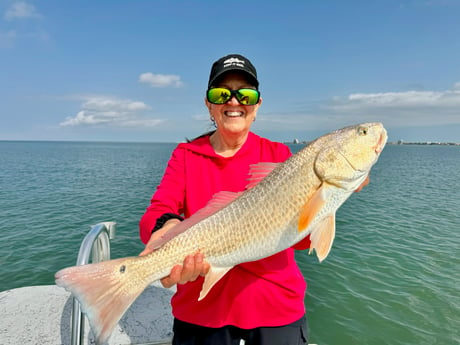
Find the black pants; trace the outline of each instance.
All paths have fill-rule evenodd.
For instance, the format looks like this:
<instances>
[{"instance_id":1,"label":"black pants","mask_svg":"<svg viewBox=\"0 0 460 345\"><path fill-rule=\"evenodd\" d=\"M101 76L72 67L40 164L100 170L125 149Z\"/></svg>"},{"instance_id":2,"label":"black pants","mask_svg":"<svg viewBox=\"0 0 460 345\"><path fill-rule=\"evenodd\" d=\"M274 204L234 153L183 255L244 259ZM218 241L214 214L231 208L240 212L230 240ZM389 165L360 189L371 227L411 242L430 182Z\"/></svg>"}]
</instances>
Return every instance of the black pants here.
<instances>
[{"instance_id":1,"label":"black pants","mask_svg":"<svg viewBox=\"0 0 460 345\"><path fill-rule=\"evenodd\" d=\"M242 338L246 345L297 345L308 344L308 339L307 322L305 316L299 320L291 324L285 326L275 327L263 327L247 330L232 326L227 326L220 328L210 328L187 323L174 318L173 327L174 335L172 345L239 345Z\"/></svg>"}]
</instances>

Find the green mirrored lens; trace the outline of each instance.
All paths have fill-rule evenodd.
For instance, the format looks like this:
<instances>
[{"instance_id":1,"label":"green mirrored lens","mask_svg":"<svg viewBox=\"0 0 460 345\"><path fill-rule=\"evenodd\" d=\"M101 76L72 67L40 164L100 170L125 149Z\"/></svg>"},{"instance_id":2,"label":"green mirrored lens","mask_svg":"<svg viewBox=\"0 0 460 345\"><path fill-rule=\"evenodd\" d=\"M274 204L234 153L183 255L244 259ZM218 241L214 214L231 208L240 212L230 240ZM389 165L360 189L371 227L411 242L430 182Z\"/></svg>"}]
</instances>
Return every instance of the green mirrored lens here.
<instances>
[{"instance_id":1,"label":"green mirrored lens","mask_svg":"<svg viewBox=\"0 0 460 345\"><path fill-rule=\"evenodd\" d=\"M225 88L212 88L207 90L207 99L210 103L217 104L224 104L230 100L233 95L237 98L238 102L243 105L254 105L259 102L260 94L257 90L251 89L246 89L232 90Z\"/></svg>"},{"instance_id":2,"label":"green mirrored lens","mask_svg":"<svg viewBox=\"0 0 460 345\"><path fill-rule=\"evenodd\" d=\"M254 105L258 103L259 99L259 93L257 90L251 89L240 89L236 91L236 96L239 102L244 105Z\"/></svg>"},{"instance_id":3,"label":"green mirrored lens","mask_svg":"<svg viewBox=\"0 0 460 345\"><path fill-rule=\"evenodd\" d=\"M225 103L231 98L232 94L230 90L225 88L210 88L207 93L207 97L208 101L214 104L223 104Z\"/></svg>"}]
</instances>

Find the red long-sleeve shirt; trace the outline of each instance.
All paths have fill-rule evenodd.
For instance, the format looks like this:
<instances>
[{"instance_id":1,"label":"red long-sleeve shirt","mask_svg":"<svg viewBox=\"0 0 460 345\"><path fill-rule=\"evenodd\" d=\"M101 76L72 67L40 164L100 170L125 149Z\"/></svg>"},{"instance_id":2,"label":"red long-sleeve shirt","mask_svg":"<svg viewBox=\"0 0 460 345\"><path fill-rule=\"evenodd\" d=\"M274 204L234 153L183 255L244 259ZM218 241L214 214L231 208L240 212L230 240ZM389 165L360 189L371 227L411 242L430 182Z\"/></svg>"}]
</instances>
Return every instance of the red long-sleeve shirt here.
<instances>
[{"instance_id":1,"label":"red long-sleeve shirt","mask_svg":"<svg viewBox=\"0 0 460 345\"><path fill-rule=\"evenodd\" d=\"M290 248L267 258L237 265L222 278L202 301L197 301L203 282L202 276L194 282L177 286L177 292L172 299L173 315L180 320L199 325L210 327L219 327L231 325L246 329L265 326L281 326L295 321L301 318L305 312L304 301L306 283L294 259L294 249ZM179 144L173 152L162 180L151 200L151 204L140 221L140 236L144 244L148 241L157 219L165 213L183 214L187 218L206 205L213 195L221 191L239 192L245 190L250 165L261 162L282 162L292 155L287 145L270 141L249 132L247 141L233 157L223 157L216 154L209 141L209 135L187 143ZM301 242L300 248L309 248L309 237Z\"/></svg>"}]
</instances>

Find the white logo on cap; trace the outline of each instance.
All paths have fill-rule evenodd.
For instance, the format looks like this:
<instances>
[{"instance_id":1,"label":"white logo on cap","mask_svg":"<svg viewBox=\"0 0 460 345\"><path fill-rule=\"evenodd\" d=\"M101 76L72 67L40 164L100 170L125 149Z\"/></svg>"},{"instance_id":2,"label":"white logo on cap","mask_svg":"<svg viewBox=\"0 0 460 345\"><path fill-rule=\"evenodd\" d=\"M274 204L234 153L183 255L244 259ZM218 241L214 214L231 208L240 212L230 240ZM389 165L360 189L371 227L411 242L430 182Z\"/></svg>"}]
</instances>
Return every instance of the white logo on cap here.
<instances>
[{"instance_id":1,"label":"white logo on cap","mask_svg":"<svg viewBox=\"0 0 460 345\"><path fill-rule=\"evenodd\" d=\"M226 68L232 66L242 67L244 68L245 61L243 60L241 60L235 57L233 57L224 61L223 64L224 66L222 67Z\"/></svg>"}]
</instances>

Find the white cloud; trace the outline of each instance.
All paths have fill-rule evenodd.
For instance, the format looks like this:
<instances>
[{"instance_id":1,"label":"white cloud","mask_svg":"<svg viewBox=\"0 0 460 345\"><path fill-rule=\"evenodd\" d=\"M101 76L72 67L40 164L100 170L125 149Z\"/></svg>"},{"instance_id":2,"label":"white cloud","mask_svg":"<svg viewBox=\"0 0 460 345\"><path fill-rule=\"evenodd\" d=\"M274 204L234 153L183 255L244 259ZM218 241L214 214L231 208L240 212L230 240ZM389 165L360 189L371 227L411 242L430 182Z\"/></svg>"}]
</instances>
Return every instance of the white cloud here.
<instances>
[{"instance_id":1,"label":"white cloud","mask_svg":"<svg viewBox=\"0 0 460 345\"><path fill-rule=\"evenodd\" d=\"M146 110L150 110L149 106L142 102L105 96L87 96L78 98L84 101L81 105L81 109L74 117L67 117L64 121L60 123L60 126L102 125L121 127L153 127L163 122L163 120L147 118L140 113Z\"/></svg>"},{"instance_id":2,"label":"white cloud","mask_svg":"<svg viewBox=\"0 0 460 345\"><path fill-rule=\"evenodd\" d=\"M180 76L174 75L155 74L148 72L140 75L139 78L139 82L148 84L152 87L182 87L184 83L180 80Z\"/></svg>"},{"instance_id":3,"label":"white cloud","mask_svg":"<svg viewBox=\"0 0 460 345\"><path fill-rule=\"evenodd\" d=\"M21 2L16 2L11 5L9 9L5 12L4 18L7 20L23 19L28 18L41 18L42 16L36 9L33 5L26 2L19 1Z\"/></svg>"},{"instance_id":4,"label":"white cloud","mask_svg":"<svg viewBox=\"0 0 460 345\"><path fill-rule=\"evenodd\" d=\"M18 40L31 40L45 43L51 40L47 31L42 26L42 21L30 20L33 19L39 19L43 18L42 14L35 8L35 6L27 2L21 1L16 1L11 4L11 6L4 12L2 24L6 27L3 31L0 31L0 48L8 48L13 47Z\"/></svg>"},{"instance_id":5,"label":"white cloud","mask_svg":"<svg viewBox=\"0 0 460 345\"><path fill-rule=\"evenodd\" d=\"M457 82L452 90L436 91L416 91L373 93L363 93L351 94L345 99L337 98L332 102L324 107L333 114L339 116L353 116L358 118L362 118L368 116L380 119L390 125L399 126L422 126L439 125L460 124L460 90Z\"/></svg>"},{"instance_id":6,"label":"white cloud","mask_svg":"<svg viewBox=\"0 0 460 345\"><path fill-rule=\"evenodd\" d=\"M439 91L415 91L368 93L356 93L343 97L337 97L320 103L300 105L300 109L289 113L264 113L263 107L257 121L257 126L263 129L271 129L288 130L294 128L306 128L310 130L339 128L350 124L374 121L383 122L386 126L393 127L460 125L460 81L449 90Z\"/></svg>"},{"instance_id":7,"label":"white cloud","mask_svg":"<svg viewBox=\"0 0 460 345\"><path fill-rule=\"evenodd\" d=\"M349 105L354 103L360 106L379 107L410 107L433 106L438 106L442 107L449 106L460 106L460 90L450 90L448 91L439 92L429 91L414 91L398 92L376 93L365 94L361 93L357 94L352 94L348 96Z\"/></svg>"}]
</instances>

